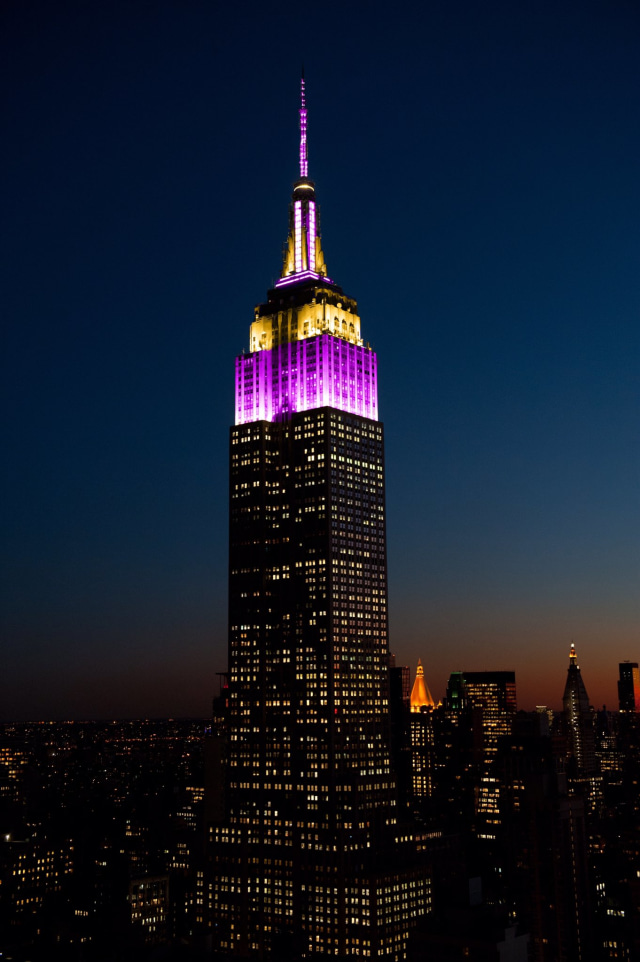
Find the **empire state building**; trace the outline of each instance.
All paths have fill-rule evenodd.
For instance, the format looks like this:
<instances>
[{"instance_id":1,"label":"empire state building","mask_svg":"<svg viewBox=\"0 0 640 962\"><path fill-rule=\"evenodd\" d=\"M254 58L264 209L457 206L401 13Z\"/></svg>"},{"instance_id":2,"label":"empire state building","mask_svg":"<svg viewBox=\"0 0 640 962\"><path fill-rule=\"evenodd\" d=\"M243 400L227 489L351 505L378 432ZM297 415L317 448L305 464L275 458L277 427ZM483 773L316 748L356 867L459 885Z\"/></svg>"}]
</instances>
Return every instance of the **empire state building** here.
<instances>
[{"instance_id":1,"label":"empire state building","mask_svg":"<svg viewBox=\"0 0 640 962\"><path fill-rule=\"evenodd\" d=\"M291 959L404 958L408 932L430 907L430 883L420 865L415 837L397 822L396 787L390 759L387 588L383 427L378 418L376 353L362 341L357 305L328 275L321 243L314 185L308 174L305 80L301 84L299 178L294 185L282 275L258 307L249 333L249 352L235 359L235 421L230 440L229 655L227 701L226 816L212 831L214 946L219 957Z\"/></svg>"}]
</instances>

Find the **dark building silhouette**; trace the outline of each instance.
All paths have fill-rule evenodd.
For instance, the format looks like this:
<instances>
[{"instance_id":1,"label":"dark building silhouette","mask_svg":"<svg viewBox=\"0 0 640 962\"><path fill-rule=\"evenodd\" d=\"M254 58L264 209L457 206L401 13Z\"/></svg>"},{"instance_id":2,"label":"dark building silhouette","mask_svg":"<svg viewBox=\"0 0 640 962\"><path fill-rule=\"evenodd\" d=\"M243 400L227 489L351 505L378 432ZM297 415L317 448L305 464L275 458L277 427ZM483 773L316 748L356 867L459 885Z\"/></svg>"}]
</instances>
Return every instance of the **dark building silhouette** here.
<instances>
[{"instance_id":1,"label":"dark building silhouette","mask_svg":"<svg viewBox=\"0 0 640 962\"><path fill-rule=\"evenodd\" d=\"M596 896L596 926L601 959L634 960L640 957L640 713L634 711L606 712L598 712L597 750L602 769L603 800L590 824L592 858Z\"/></svg>"},{"instance_id":2,"label":"dark building silhouette","mask_svg":"<svg viewBox=\"0 0 640 962\"><path fill-rule=\"evenodd\" d=\"M430 798L434 795L435 781L435 742L433 710L436 706L424 676L424 671L421 660L419 659L415 678L410 697L410 731L412 764L411 769L411 792L415 800Z\"/></svg>"},{"instance_id":3,"label":"dark building silhouette","mask_svg":"<svg viewBox=\"0 0 640 962\"><path fill-rule=\"evenodd\" d=\"M596 770L596 762L594 728L589 699L577 660L577 654L573 642L570 649L570 662L563 697L563 713L569 740L569 750L579 774L593 774Z\"/></svg>"},{"instance_id":4,"label":"dark building silhouette","mask_svg":"<svg viewBox=\"0 0 640 962\"><path fill-rule=\"evenodd\" d=\"M397 666L393 654L390 663L390 710L392 763L396 778L399 811L411 811L412 793L412 759L410 725L410 670L408 666Z\"/></svg>"},{"instance_id":5,"label":"dark building silhouette","mask_svg":"<svg viewBox=\"0 0 640 962\"><path fill-rule=\"evenodd\" d=\"M450 677L447 690L447 708L449 712L466 714L472 733L472 756L477 778L476 797L476 831L479 837L491 841L495 838L495 826L499 823L498 792L493 766L498 748L499 739L510 734L517 707L515 673L510 671L489 672L454 672Z\"/></svg>"},{"instance_id":6,"label":"dark building silhouette","mask_svg":"<svg viewBox=\"0 0 640 962\"><path fill-rule=\"evenodd\" d=\"M546 716L542 714L519 712L513 722L512 734L500 741L496 763L496 773L499 783L501 822L496 850L504 883L504 903L530 937L530 959L536 962L586 962L596 958L593 945L593 890L588 858L589 854L586 802L581 795L568 795L566 779L554 753Z\"/></svg>"},{"instance_id":7,"label":"dark building silhouette","mask_svg":"<svg viewBox=\"0 0 640 962\"><path fill-rule=\"evenodd\" d=\"M565 740L566 771L568 778L569 793L573 795L580 794L587 799L590 812L594 812L602 803L603 783L596 746L596 716L589 703L589 699L577 660L576 648L572 642L570 650L570 662L563 697L563 709L562 724Z\"/></svg>"},{"instance_id":8,"label":"dark building silhouette","mask_svg":"<svg viewBox=\"0 0 640 962\"><path fill-rule=\"evenodd\" d=\"M618 688L619 710L625 712L640 712L640 670L637 662L632 662L626 661L619 664L619 675Z\"/></svg>"},{"instance_id":9,"label":"dark building silhouette","mask_svg":"<svg viewBox=\"0 0 640 962\"><path fill-rule=\"evenodd\" d=\"M462 706L481 710L482 750L485 760L490 761L497 751L498 739L510 733L512 721L517 709L515 672L509 671L491 671L489 672L471 672L455 673L451 677L447 695L453 702L453 697L450 693L457 689L457 674L462 675L462 686L461 690Z\"/></svg>"},{"instance_id":10,"label":"dark building silhouette","mask_svg":"<svg viewBox=\"0 0 640 962\"><path fill-rule=\"evenodd\" d=\"M452 673L448 682L443 723L436 717L437 764L435 796L439 809L451 830L464 832L468 839L469 870L480 878L488 901L498 903L502 897L503 880L497 855L502 814L499 782L496 761L500 739L509 735L516 710L516 692L515 673L511 671Z\"/></svg>"},{"instance_id":11,"label":"dark building silhouette","mask_svg":"<svg viewBox=\"0 0 640 962\"><path fill-rule=\"evenodd\" d=\"M307 171L306 116L303 80L300 116L300 176L294 187L282 276L256 311L250 334L250 353L237 358L235 420L230 447L229 653L227 708L226 819L212 828L214 947L219 954L240 957L323 957L402 958L411 925L430 908L430 882L415 864L419 845L411 831L398 825L396 787L390 754L389 673L383 428L377 417L377 356L361 339L357 304L328 277L320 240L314 185Z\"/></svg>"}]
</instances>

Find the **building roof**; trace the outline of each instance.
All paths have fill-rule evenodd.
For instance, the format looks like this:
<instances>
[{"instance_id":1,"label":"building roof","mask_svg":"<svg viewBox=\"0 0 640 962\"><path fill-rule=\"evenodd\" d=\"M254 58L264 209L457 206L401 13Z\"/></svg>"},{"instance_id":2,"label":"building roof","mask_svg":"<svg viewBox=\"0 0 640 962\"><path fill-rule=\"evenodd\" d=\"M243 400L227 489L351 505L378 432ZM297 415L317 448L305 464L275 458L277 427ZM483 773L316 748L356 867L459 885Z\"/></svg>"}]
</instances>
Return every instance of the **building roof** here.
<instances>
[{"instance_id":1,"label":"building roof","mask_svg":"<svg viewBox=\"0 0 640 962\"><path fill-rule=\"evenodd\" d=\"M410 703L411 711L419 711L425 707L435 707L435 703L424 678L424 670L420 659L419 658L415 679L410 698Z\"/></svg>"}]
</instances>

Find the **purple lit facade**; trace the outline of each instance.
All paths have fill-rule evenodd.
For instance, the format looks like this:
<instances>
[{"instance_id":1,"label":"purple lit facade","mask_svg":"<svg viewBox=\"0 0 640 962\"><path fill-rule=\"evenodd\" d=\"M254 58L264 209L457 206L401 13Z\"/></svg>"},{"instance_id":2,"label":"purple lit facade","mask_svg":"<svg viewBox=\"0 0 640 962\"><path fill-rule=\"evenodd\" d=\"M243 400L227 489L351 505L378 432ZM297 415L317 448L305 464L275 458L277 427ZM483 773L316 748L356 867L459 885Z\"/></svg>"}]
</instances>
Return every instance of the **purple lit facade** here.
<instances>
[{"instance_id":1,"label":"purple lit facade","mask_svg":"<svg viewBox=\"0 0 640 962\"><path fill-rule=\"evenodd\" d=\"M308 208L308 225L307 229L308 245L308 263L311 271L315 271L316 267L316 209L314 201L309 201Z\"/></svg>"},{"instance_id":2,"label":"purple lit facade","mask_svg":"<svg viewBox=\"0 0 640 962\"><path fill-rule=\"evenodd\" d=\"M273 422L296 412L328 407L378 421L377 380L377 355L369 348L354 344L333 335L324 334L312 338L295 341L272 348L236 358L235 391L235 425L264 420Z\"/></svg>"}]
</instances>

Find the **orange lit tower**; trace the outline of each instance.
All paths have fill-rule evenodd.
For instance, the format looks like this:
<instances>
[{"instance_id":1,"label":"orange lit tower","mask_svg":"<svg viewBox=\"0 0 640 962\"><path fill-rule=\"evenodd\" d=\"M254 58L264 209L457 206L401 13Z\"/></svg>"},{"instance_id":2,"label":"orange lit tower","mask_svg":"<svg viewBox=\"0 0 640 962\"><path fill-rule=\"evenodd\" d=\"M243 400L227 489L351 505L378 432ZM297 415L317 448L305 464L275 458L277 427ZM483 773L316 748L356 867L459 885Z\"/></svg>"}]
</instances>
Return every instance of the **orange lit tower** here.
<instances>
[{"instance_id":1,"label":"orange lit tower","mask_svg":"<svg viewBox=\"0 0 640 962\"><path fill-rule=\"evenodd\" d=\"M424 677L424 669L419 658L415 679L411 693L410 702L411 777L411 787L414 801L432 797L434 786L434 760L435 743L432 712L435 704Z\"/></svg>"},{"instance_id":2,"label":"orange lit tower","mask_svg":"<svg viewBox=\"0 0 640 962\"><path fill-rule=\"evenodd\" d=\"M418 712L425 708L434 708L435 704L424 677L424 670L420 659L419 658L415 679L410 698L410 706L412 712Z\"/></svg>"}]
</instances>

